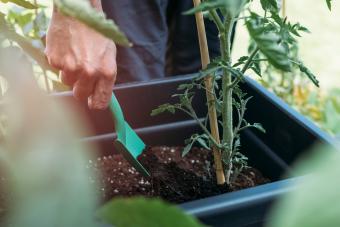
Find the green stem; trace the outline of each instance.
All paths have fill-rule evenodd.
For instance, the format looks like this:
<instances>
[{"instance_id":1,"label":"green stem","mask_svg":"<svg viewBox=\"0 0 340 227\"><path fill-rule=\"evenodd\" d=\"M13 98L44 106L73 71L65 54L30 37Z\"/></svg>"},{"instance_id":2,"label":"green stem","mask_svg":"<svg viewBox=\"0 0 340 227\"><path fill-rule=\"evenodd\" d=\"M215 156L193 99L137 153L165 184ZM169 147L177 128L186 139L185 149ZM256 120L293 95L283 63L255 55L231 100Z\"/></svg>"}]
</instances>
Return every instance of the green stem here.
<instances>
[{"instance_id":1,"label":"green stem","mask_svg":"<svg viewBox=\"0 0 340 227\"><path fill-rule=\"evenodd\" d=\"M215 9L210 11L209 12L213 20L217 27L219 32L222 33L224 32L224 25L220 17Z\"/></svg>"},{"instance_id":2,"label":"green stem","mask_svg":"<svg viewBox=\"0 0 340 227\"><path fill-rule=\"evenodd\" d=\"M256 48L251 54L241 71L243 75L249 68L250 68L253 62L254 58L259 51L259 48ZM239 77L235 79L234 80L230 86L232 88L234 88L243 78L244 77Z\"/></svg>"},{"instance_id":3,"label":"green stem","mask_svg":"<svg viewBox=\"0 0 340 227\"><path fill-rule=\"evenodd\" d=\"M218 148L222 147L221 146L213 137L210 132L204 125L198 117L195 112L192 108L189 108L189 111L188 111L184 109L179 109L184 112L194 119L199 125L203 131L209 138L214 145L215 146Z\"/></svg>"},{"instance_id":4,"label":"green stem","mask_svg":"<svg viewBox=\"0 0 340 227\"><path fill-rule=\"evenodd\" d=\"M230 184L230 178L232 166L231 159L232 154L233 132L233 109L232 100L233 88L230 86L232 82L232 78L231 74L228 70L224 69L223 70L222 88L223 94L222 110L223 132L223 137L224 151L226 159L227 166L226 167L227 172L226 177L227 184ZM222 59L229 65L231 65L231 35L233 24L233 19L231 15L227 14L225 18L225 32L220 35L220 39L221 51Z\"/></svg>"},{"instance_id":5,"label":"green stem","mask_svg":"<svg viewBox=\"0 0 340 227\"><path fill-rule=\"evenodd\" d=\"M241 71L244 74L249 68L253 62L253 60L256 55L259 51L259 49L260 48L256 47L251 54L244 66Z\"/></svg>"}]
</instances>

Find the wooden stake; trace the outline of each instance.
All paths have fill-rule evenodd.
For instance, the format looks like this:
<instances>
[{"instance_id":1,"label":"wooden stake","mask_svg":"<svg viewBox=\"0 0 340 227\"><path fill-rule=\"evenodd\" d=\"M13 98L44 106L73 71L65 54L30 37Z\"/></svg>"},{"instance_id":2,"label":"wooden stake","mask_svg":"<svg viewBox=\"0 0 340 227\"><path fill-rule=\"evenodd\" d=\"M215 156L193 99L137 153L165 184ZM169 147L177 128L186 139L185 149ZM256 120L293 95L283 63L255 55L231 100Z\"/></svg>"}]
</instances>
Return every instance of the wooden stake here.
<instances>
[{"instance_id":1,"label":"wooden stake","mask_svg":"<svg viewBox=\"0 0 340 227\"><path fill-rule=\"evenodd\" d=\"M287 10L286 0L282 0L282 14L283 18L287 17L287 12L286 14Z\"/></svg>"},{"instance_id":2,"label":"wooden stake","mask_svg":"<svg viewBox=\"0 0 340 227\"><path fill-rule=\"evenodd\" d=\"M207 76L205 80L207 103L208 101L208 107L209 121L212 135L216 142L220 144L220 139L219 135L217 115L214 103L215 103L215 98L213 94L214 93L213 80L211 76ZM198 11L195 15L198 33L199 42L202 65L202 69L206 69L210 61L208 46L205 27L203 13ZM214 160L217 180L217 184L221 185L225 183L225 178L224 171L222 163L222 159L221 152L218 148L214 146L213 149ZM193 0L194 6L198 6L201 2L201 0Z\"/></svg>"}]
</instances>

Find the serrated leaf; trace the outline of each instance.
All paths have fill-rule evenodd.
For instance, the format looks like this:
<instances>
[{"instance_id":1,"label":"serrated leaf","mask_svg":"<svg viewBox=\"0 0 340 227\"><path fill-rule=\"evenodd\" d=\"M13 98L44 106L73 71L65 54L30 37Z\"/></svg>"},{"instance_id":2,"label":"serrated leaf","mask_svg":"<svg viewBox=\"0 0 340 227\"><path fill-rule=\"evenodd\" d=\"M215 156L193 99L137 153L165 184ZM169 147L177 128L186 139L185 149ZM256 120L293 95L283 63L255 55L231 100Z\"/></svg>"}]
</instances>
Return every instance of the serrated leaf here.
<instances>
[{"instance_id":1,"label":"serrated leaf","mask_svg":"<svg viewBox=\"0 0 340 227\"><path fill-rule=\"evenodd\" d=\"M279 7L277 1L278 0L260 0L261 5L263 9L263 10L268 11L272 11L276 12L279 11Z\"/></svg>"},{"instance_id":2,"label":"serrated leaf","mask_svg":"<svg viewBox=\"0 0 340 227\"><path fill-rule=\"evenodd\" d=\"M281 70L290 72L292 67L288 57L288 53L286 49L281 45L279 43L281 39L279 35L273 32L265 32L263 25L257 18L253 16L246 23L249 33L251 37L255 42L257 46L260 50L262 54L266 56L270 64L277 68Z\"/></svg>"},{"instance_id":3,"label":"serrated leaf","mask_svg":"<svg viewBox=\"0 0 340 227\"><path fill-rule=\"evenodd\" d=\"M248 60L249 56L243 56L239 58L237 62L237 64L236 62L233 66L234 68L239 66L243 64Z\"/></svg>"},{"instance_id":4,"label":"serrated leaf","mask_svg":"<svg viewBox=\"0 0 340 227\"><path fill-rule=\"evenodd\" d=\"M204 148L208 150L210 149L205 140L200 137L198 137L197 140L198 143Z\"/></svg>"},{"instance_id":5,"label":"serrated leaf","mask_svg":"<svg viewBox=\"0 0 340 227\"><path fill-rule=\"evenodd\" d=\"M176 110L175 106L168 103L161 105L157 108L153 110L152 109L151 116L155 116L165 112L169 112L173 114L177 111Z\"/></svg>"},{"instance_id":6,"label":"serrated leaf","mask_svg":"<svg viewBox=\"0 0 340 227\"><path fill-rule=\"evenodd\" d=\"M301 61L298 65L299 68L301 72L305 74L314 84L315 86L319 87L319 82L315 75L313 74L311 70L309 70Z\"/></svg>"},{"instance_id":7,"label":"serrated leaf","mask_svg":"<svg viewBox=\"0 0 340 227\"><path fill-rule=\"evenodd\" d=\"M0 0L0 2L6 3L10 2L27 9L36 9L39 7L36 5L31 3L31 2L24 0Z\"/></svg>"},{"instance_id":8,"label":"serrated leaf","mask_svg":"<svg viewBox=\"0 0 340 227\"><path fill-rule=\"evenodd\" d=\"M189 90L193 88L195 86L192 84L180 84L177 89L177 90L181 91L182 90L190 89Z\"/></svg>"},{"instance_id":9,"label":"serrated leaf","mask_svg":"<svg viewBox=\"0 0 340 227\"><path fill-rule=\"evenodd\" d=\"M127 227L132 226L145 227L156 227L160 226L165 227L181 226L190 227L204 227L195 218L186 214L182 211L176 206L168 204L160 200L156 199L148 199L140 197L136 197L138 198L115 199L105 205L98 210L97 216L103 221L108 224L111 224L117 227Z\"/></svg>"},{"instance_id":10,"label":"serrated leaf","mask_svg":"<svg viewBox=\"0 0 340 227\"><path fill-rule=\"evenodd\" d=\"M79 0L54 0L55 5L58 7L59 11L68 16L75 18L108 38L112 40L117 44L124 46L130 47L132 45L124 34L115 23L114 21L106 18L104 14L96 10L90 5L89 1Z\"/></svg>"}]
</instances>

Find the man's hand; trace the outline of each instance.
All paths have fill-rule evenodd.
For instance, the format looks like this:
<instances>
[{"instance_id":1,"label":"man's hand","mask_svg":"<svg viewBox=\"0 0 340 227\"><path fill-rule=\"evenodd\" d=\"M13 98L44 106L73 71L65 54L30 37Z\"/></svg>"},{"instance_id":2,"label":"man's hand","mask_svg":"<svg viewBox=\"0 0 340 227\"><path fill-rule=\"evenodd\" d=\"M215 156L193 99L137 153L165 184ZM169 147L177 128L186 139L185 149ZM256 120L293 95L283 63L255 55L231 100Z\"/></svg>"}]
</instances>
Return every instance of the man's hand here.
<instances>
[{"instance_id":1,"label":"man's hand","mask_svg":"<svg viewBox=\"0 0 340 227\"><path fill-rule=\"evenodd\" d=\"M61 81L65 84L73 87L74 97L81 100L88 99L89 108L94 109L103 109L107 107L111 98L112 90L115 80L117 71L116 60L116 45L110 40L79 22L74 19L62 15L54 10L51 23L47 34L46 47L45 53L50 64L61 71ZM98 6L97 9L100 10L102 6Z\"/></svg>"}]
</instances>

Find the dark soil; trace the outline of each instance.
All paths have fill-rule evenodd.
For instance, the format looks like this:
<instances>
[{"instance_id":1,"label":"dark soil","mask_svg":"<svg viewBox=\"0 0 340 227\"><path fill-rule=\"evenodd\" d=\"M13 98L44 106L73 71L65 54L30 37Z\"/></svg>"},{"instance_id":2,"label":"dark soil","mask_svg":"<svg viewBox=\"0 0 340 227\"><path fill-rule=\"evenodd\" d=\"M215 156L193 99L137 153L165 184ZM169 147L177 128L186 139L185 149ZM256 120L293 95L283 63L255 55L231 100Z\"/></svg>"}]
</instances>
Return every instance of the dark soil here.
<instances>
[{"instance_id":1,"label":"dark soil","mask_svg":"<svg viewBox=\"0 0 340 227\"><path fill-rule=\"evenodd\" d=\"M229 187L227 185L217 186L213 165L213 158L210 151L203 149L193 148L191 152L183 158L181 156L182 147L150 147L139 158L140 162L148 169L152 176L148 178L142 176L120 155L105 156L94 160L90 160L87 168L91 168L98 174L101 187L98 191L103 201L106 201L118 196L124 196L128 197L133 196L160 197L172 203L181 203L211 196L264 184L270 181L254 168L248 168L243 171L233 185ZM7 183L4 177L0 175L0 227L6 213L6 200L8 200L8 194L3 189L7 188ZM97 183L94 179L90 179L90 183Z\"/></svg>"},{"instance_id":2,"label":"dark soil","mask_svg":"<svg viewBox=\"0 0 340 227\"><path fill-rule=\"evenodd\" d=\"M100 176L100 193L103 200L105 201L118 196L133 196L140 195L150 197L160 197L170 202L177 203L181 203L211 196L264 184L270 182L259 171L253 168L247 168L242 172L232 186L223 185L219 187L216 183L216 179L213 166L213 158L210 151L203 149L193 148L191 152L183 158L181 156L182 147L150 147L139 158L140 162L148 169L152 176L149 179L142 176L120 155L116 155L101 157L96 160L89 160L89 168L93 168Z\"/></svg>"}]
</instances>

